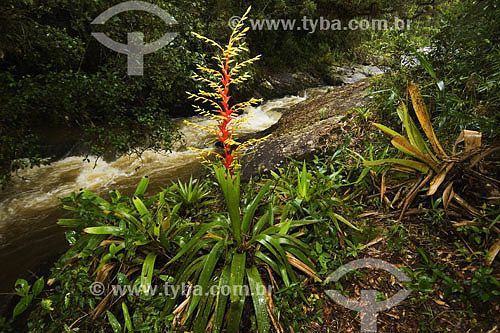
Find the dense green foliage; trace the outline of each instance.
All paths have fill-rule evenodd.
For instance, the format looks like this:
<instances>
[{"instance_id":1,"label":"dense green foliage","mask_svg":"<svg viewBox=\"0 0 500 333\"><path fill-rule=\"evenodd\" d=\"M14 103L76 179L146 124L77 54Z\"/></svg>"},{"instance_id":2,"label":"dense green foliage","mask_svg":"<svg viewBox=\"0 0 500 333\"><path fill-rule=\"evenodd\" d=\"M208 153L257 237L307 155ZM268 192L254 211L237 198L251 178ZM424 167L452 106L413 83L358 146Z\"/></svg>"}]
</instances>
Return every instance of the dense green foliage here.
<instances>
[{"instance_id":1,"label":"dense green foliage","mask_svg":"<svg viewBox=\"0 0 500 333\"><path fill-rule=\"evenodd\" d=\"M405 101L408 83L419 83L422 87L424 95L431 106L430 111L438 129L447 139L454 139L462 129L477 130L482 132L483 136L496 141L500 136L499 116L500 58L499 46L500 32L496 18L500 13L500 8L495 1L452 1L443 8L438 21L430 25L428 21L425 26L417 25L419 33L409 32L397 33L387 32L370 43L376 54L383 50L388 51L394 71L387 77L379 81L373 90L377 91L374 107L382 109L386 120L396 121L394 106L400 97ZM402 54L417 56L423 65L414 67L401 66ZM417 51L423 47L429 47L427 52Z\"/></svg>"},{"instance_id":2,"label":"dense green foliage","mask_svg":"<svg viewBox=\"0 0 500 333\"><path fill-rule=\"evenodd\" d=\"M131 198L123 196L116 190L109 193L111 200L106 200L87 190L82 191L62 200L66 209L72 211L74 218L60 220L59 224L72 228L65 234L72 247L59 260L52 273L54 288L42 302L52 305L50 311L37 300L37 310L27 326L32 330L56 331L68 327L84 312L91 312L102 328L113 326L113 319L99 315L109 308L124 326L124 318L121 302L115 308L106 295L116 293L111 285L133 286L138 293L129 291L122 300L131 311L133 327L138 330L158 330L192 326L198 331L205 326L214 311L214 330L227 323L227 330L235 331L240 326L237 318L250 303L237 299L237 292L230 296L203 297L176 312L188 295L179 294L169 297L156 297L151 288L157 286L160 293L166 283L175 287L192 282L204 288L204 293L213 285L223 283L219 288L248 284L253 293L258 283L263 287L261 278L270 283L266 267L272 271L279 288L295 288L304 282L304 276L298 272L308 272L314 276L310 255L315 252L306 244L325 232L332 237L327 243L335 247L339 246L337 232L369 232L354 242L360 241L372 233L367 228L350 223L341 214L353 214L343 203L346 198L339 197L344 187L355 182L361 184L365 176L342 171L342 163L336 163L332 157L330 161L316 160L311 171L305 164L300 168L282 169L270 179L256 179L242 185L241 200L241 238L235 237L234 216L234 204L239 211L240 195L234 193L240 182L225 178L223 169L216 170L218 180L223 190L227 209L213 204L222 200L220 193L201 193L198 211L188 211L191 205L182 198L195 195L201 189L183 185L174 185L151 197L144 196L149 180L144 177ZM263 313L258 313L254 325L269 327L265 305L265 296L262 291L251 296L264 306ZM92 296L91 285L96 280L106 285L106 292ZM94 330L98 325L89 317L77 325L81 329ZM319 254L320 272L326 273L328 269L325 254ZM305 263L300 270L289 262L289 256ZM332 226L315 226L316 222L331 218ZM201 188L214 186L214 181L207 179L202 181ZM232 320L223 321L226 306ZM233 274L241 274L241 281L233 281ZM316 235L308 235L307 226L312 227ZM180 315L186 311L188 321ZM299 295L306 300L299 288ZM302 235L306 243L298 239Z\"/></svg>"},{"instance_id":3,"label":"dense green foliage","mask_svg":"<svg viewBox=\"0 0 500 333\"><path fill-rule=\"evenodd\" d=\"M439 98L440 103L448 102L435 111L439 118L439 123L443 130L452 131L464 128L481 130L486 137L500 139L500 116L498 112L500 105L500 26L497 19L500 14L500 6L497 1L468 1L462 2L445 16L443 25L435 40L436 53L431 62L438 76L445 80L448 90Z\"/></svg>"},{"instance_id":4,"label":"dense green foliage","mask_svg":"<svg viewBox=\"0 0 500 333\"><path fill-rule=\"evenodd\" d=\"M372 209L383 209L378 195L370 196L375 186L374 180L361 164L361 160L349 151L349 140L339 150L314 159L309 163L292 162L267 176L260 176L241 184L241 203L243 214L255 214L250 230L259 230L272 243L258 247L248 244L246 252L247 268L257 265L265 285L278 283L273 289L274 314L286 327L291 326L296 331L308 331L312 329L311 323L325 317L321 310L328 300L315 298L318 288L327 288L293 267L297 280L287 282L280 277L290 271L283 267L275 246L281 246L296 253L293 242L308 249L305 255L314 262L317 274L322 280L340 265L365 256L365 245L383 235L390 256L409 256L418 259L404 270L413 281L407 286L413 290L409 306L425 314L414 324L423 329L433 330L433 323L425 319L433 299L439 298L454 306L457 323L477 325L471 306L479 304L494 307L500 296L497 291L500 283L491 268L483 266L469 274L463 268L481 261L485 254L484 247L488 241L488 228L464 227L458 231L477 250L473 253L464 248L459 237L442 240L449 232L442 209L434 208L421 217L422 230L415 234L412 226L389 219L385 227L361 215ZM58 260L47 280L51 282L38 297L34 297L27 325L31 331L55 331L75 329L100 332L121 331L129 320L133 330L158 331L179 328L185 308L180 307L187 295L179 295L175 298L155 295L164 291L164 285L176 286L187 279L209 287L220 282L217 278L206 280L206 267L210 267L216 277L225 278L224 267L231 264L233 256L240 251L231 234L230 212L224 207L224 194L218 191L205 192L201 188L216 188L215 180L210 177L199 179L200 187L174 185L151 196L145 196L148 179L141 180L133 197L125 197L117 191L110 191L108 201L85 189L61 200L74 217L60 220L60 224L71 228L65 234L72 248ZM210 297L202 297L192 319L192 325L204 325L208 313L200 309L213 309L218 301ZM247 297L242 325L256 329L259 324L251 300ZM440 244L443 240L456 254L452 261L439 259ZM181 198L187 196L200 196L198 209L190 210L191 205ZM103 283L105 292L93 296L91 286L96 281ZM365 148L375 157L381 157L385 152L367 143ZM338 284L334 287L347 293L354 280ZM131 288L121 299L115 285ZM492 219L500 213L497 209L486 214ZM213 263L214 250L221 251ZM275 243L272 237L284 238ZM293 236L300 236L300 240L292 241ZM30 290L22 282L23 290ZM230 308L230 298L225 305ZM478 331L480 326L471 326Z\"/></svg>"}]
</instances>

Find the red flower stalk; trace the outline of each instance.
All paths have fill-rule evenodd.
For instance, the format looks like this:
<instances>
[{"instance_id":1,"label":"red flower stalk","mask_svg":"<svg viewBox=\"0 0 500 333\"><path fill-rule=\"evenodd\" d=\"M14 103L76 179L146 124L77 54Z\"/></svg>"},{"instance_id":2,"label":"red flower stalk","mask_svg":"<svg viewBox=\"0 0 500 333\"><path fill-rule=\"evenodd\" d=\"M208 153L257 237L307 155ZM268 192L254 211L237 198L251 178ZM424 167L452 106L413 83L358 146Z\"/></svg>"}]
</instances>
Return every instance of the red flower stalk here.
<instances>
[{"instance_id":1,"label":"red flower stalk","mask_svg":"<svg viewBox=\"0 0 500 333\"><path fill-rule=\"evenodd\" d=\"M227 171L231 172L233 167L232 163L234 158L230 142L232 139L232 133L229 128L230 123L233 118L231 116L233 109L229 107L229 101L231 97L228 95L231 76L229 70L229 66L230 56L228 52L224 52L224 60L225 64L222 70L222 77L221 82L224 89L220 89L218 93L220 94L222 107L219 112L223 119L219 120L219 131L220 129L219 139L223 145L224 153L223 157L222 162Z\"/></svg>"},{"instance_id":2,"label":"red flower stalk","mask_svg":"<svg viewBox=\"0 0 500 333\"><path fill-rule=\"evenodd\" d=\"M261 140L251 140L241 145L237 143L233 135L238 126L243 120L232 118L233 112L243 111L246 107L259 103L261 100L253 98L247 101L238 103L230 106L230 99L229 90L231 84L240 84L247 80L251 77L249 72L242 70L247 66L258 60L259 56L240 62L236 61L242 53L248 53L244 40L245 34L249 28L243 28L243 22L247 17L250 7L233 30L227 45L223 46L216 42L199 34L193 33L196 37L217 48L221 51L220 56L214 57L218 62L218 69L208 68L198 65L199 73L192 74L194 79L209 86L212 92L201 90L196 94L188 92L189 98L210 105L212 112L195 106L201 114L212 119L216 119L216 123L208 126L192 125L198 128L204 129L216 135L223 146L223 154L216 153L211 151L202 151L207 155L216 155L221 161L229 176L238 166L237 157L242 149ZM207 159L202 155L203 162L214 163Z\"/></svg>"}]
</instances>

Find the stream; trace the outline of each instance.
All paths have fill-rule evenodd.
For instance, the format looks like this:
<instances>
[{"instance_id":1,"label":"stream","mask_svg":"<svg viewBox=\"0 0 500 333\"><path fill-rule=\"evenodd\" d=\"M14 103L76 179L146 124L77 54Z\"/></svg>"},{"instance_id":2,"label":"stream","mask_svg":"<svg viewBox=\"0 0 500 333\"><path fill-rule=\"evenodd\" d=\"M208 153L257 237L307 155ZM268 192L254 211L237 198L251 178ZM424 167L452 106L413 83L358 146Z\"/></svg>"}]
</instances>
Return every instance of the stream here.
<instances>
[{"instance_id":1,"label":"stream","mask_svg":"<svg viewBox=\"0 0 500 333\"><path fill-rule=\"evenodd\" d=\"M145 151L140 158L134 155L123 156L112 162L108 162L90 156L86 162L84 156L76 156L68 157L48 165L37 168L20 170L14 180L14 185L0 193L0 264L2 268L0 272L0 292L6 292L12 289L17 278L30 276L30 271L44 265L49 266L68 246L64 236L64 229L55 224L58 218L71 215L60 208L58 197L64 197L81 188L86 188L102 195L115 188L126 195L132 194L140 179L147 174L150 178L149 195L179 179L183 180L199 173L201 166L197 157L198 153L191 151L187 147L206 148L214 147L213 138L189 125L184 124L183 119L175 119L183 136L183 142L175 145L172 152ZM296 96L290 96L266 102L259 106L249 108L239 117L250 116L249 120L240 131L241 134L257 133L270 127L281 118L281 111L285 110L313 95L326 92L326 87L309 89ZM206 124L209 120L199 116L184 119L197 124Z\"/></svg>"}]
</instances>

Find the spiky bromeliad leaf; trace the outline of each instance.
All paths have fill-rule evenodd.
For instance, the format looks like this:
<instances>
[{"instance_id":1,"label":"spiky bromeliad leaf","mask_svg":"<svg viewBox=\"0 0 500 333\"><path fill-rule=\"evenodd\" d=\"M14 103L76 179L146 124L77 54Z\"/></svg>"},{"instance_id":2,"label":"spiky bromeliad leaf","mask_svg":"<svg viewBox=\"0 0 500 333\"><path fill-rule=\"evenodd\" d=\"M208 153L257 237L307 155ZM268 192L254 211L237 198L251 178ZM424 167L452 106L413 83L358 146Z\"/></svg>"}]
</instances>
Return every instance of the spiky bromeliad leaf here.
<instances>
[{"instance_id":1,"label":"spiky bromeliad leaf","mask_svg":"<svg viewBox=\"0 0 500 333\"><path fill-rule=\"evenodd\" d=\"M108 234L115 235L115 236L120 235L122 231L119 227L115 226L100 226L96 227L90 227L83 229L83 231L89 234L95 234L104 235Z\"/></svg>"},{"instance_id":2,"label":"spiky bromeliad leaf","mask_svg":"<svg viewBox=\"0 0 500 333\"><path fill-rule=\"evenodd\" d=\"M207 288L212 277L212 274L219 259L223 248L224 242L219 240L213 247L211 251L205 258L200 276L198 280L197 288L201 288L201 292L194 293L191 299L185 320L189 320L196 308L202 296L207 292Z\"/></svg>"},{"instance_id":3,"label":"spiky bromeliad leaf","mask_svg":"<svg viewBox=\"0 0 500 333\"><path fill-rule=\"evenodd\" d=\"M414 169L422 173L426 174L429 170L430 168L426 164L416 161L412 160L400 159L383 159L381 160L367 161L363 161L363 165L372 167L377 166L388 164L397 164Z\"/></svg>"},{"instance_id":4,"label":"spiky bromeliad leaf","mask_svg":"<svg viewBox=\"0 0 500 333\"><path fill-rule=\"evenodd\" d=\"M200 240L206 233L209 229L219 226L219 222L210 222L212 223L208 223L201 226L199 231L190 239L190 241L183 246L181 248L177 253L167 264L167 265L172 263L179 259L182 256L187 252L191 250Z\"/></svg>"},{"instance_id":5,"label":"spiky bromeliad leaf","mask_svg":"<svg viewBox=\"0 0 500 333\"><path fill-rule=\"evenodd\" d=\"M372 123L372 125L380 130L392 138L397 136L401 136L402 135L397 132L384 125L377 123Z\"/></svg>"},{"instance_id":6,"label":"spiky bromeliad leaf","mask_svg":"<svg viewBox=\"0 0 500 333\"><path fill-rule=\"evenodd\" d=\"M434 155L431 150L425 142L420 132L410 116L407 108L405 104L401 103L397 110L398 115L404 126L408 137L411 144L418 148L421 152L430 156L433 160L437 162L438 160Z\"/></svg>"},{"instance_id":7,"label":"spiky bromeliad leaf","mask_svg":"<svg viewBox=\"0 0 500 333\"><path fill-rule=\"evenodd\" d=\"M429 140L433 148L437 155L441 157L447 157L447 155L440 144L436 136L431 122L430 117L419 89L414 83L408 87L415 112L424 132Z\"/></svg>"},{"instance_id":8,"label":"spiky bromeliad leaf","mask_svg":"<svg viewBox=\"0 0 500 333\"><path fill-rule=\"evenodd\" d=\"M246 269L247 276L255 312L257 323L259 333L264 333L269 331L270 329L269 317L267 313L266 296L266 288L255 265L251 267Z\"/></svg>"},{"instance_id":9,"label":"spiky bromeliad leaf","mask_svg":"<svg viewBox=\"0 0 500 333\"><path fill-rule=\"evenodd\" d=\"M82 220L84 219L65 218L63 219L59 219L57 222L58 225L69 227L75 227L73 228L79 227L85 224L88 221Z\"/></svg>"},{"instance_id":10,"label":"spiky bromeliad leaf","mask_svg":"<svg viewBox=\"0 0 500 333\"><path fill-rule=\"evenodd\" d=\"M224 316L226 312L226 306L229 295L225 293L221 293L222 289L230 285L230 277L231 267L228 263L224 268L221 274L219 282L218 291L219 291L217 295L214 312L213 329L213 333L217 333L221 332Z\"/></svg>"},{"instance_id":11,"label":"spiky bromeliad leaf","mask_svg":"<svg viewBox=\"0 0 500 333\"><path fill-rule=\"evenodd\" d=\"M140 216L140 218L144 225L148 225L151 220L151 215L149 211L143 202L139 197L134 196L132 199L134 205L136 209Z\"/></svg>"},{"instance_id":12,"label":"spiky bromeliad leaf","mask_svg":"<svg viewBox=\"0 0 500 333\"><path fill-rule=\"evenodd\" d=\"M243 292L243 286L245 275L246 253L235 253L232 259L230 275L230 286L231 290L229 312L228 317L227 332L231 333L239 331L239 328L245 300L246 296Z\"/></svg>"},{"instance_id":13,"label":"spiky bromeliad leaf","mask_svg":"<svg viewBox=\"0 0 500 333\"><path fill-rule=\"evenodd\" d=\"M195 319L193 327L193 333L205 333L207 330L207 326L212 316L213 310L213 306L216 299L216 294L210 293L209 297L203 297L198 307L198 310L195 316ZM216 285L216 281L219 277L215 274L209 284L209 289Z\"/></svg>"},{"instance_id":14,"label":"spiky bromeliad leaf","mask_svg":"<svg viewBox=\"0 0 500 333\"><path fill-rule=\"evenodd\" d=\"M219 184L222 190L225 200L228 211L231 224L231 230L234 237L238 244L241 244L241 230L240 207L240 177L238 172L233 176L223 168L214 165L214 170Z\"/></svg>"},{"instance_id":15,"label":"spiky bromeliad leaf","mask_svg":"<svg viewBox=\"0 0 500 333\"><path fill-rule=\"evenodd\" d=\"M118 333L122 332L122 327L118 320L117 319L110 311L106 311L108 319L109 322L112 328L114 333Z\"/></svg>"},{"instance_id":16,"label":"spiky bromeliad leaf","mask_svg":"<svg viewBox=\"0 0 500 333\"><path fill-rule=\"evenodd\" d=\"M149 182L149 178L150 177L146 176L142 178L138 185L136 190L134 194L134 196L143 196L148 186Z\"/></svg>"},{"instance_id":17,"label":"spiky bromeliad leaf","mask_svg":"<svg viewBox=\"0 0 500 333\"><path fill-rule=\"evenodd\" d=\"M396 148L404 153L414 157L424 162L436 172L439 172L439 167L429 156L422 153L419 149L414 146L403 137L399 136L400 137L395 137L390 141Z\"/></svg>"},{"instance_id":18,"label":"spiky bromeliad leaf","mask_svg":"<svg viewBox=\"0 0 500 333\"><path fill-rule=\"evenodd\" d=\"M122 310L125 322L125 327L130 331L128 332L133 332L133 327L131 318L129 312L128 308L125 302L123 300L122 305Z\"/></svg>"},{"instance_id":19,"label":"spiky bromeliad leaf","mask_svg":"<svg viewBox=\"0 0 500 333\"><path fill-rule=\"evenodd\" d=\"M241 229L241 233L243 234L247 234L249 230L251 222L252 221L259 203L264 195L267 193L271 184L271 181L268 181L261 189L257 195L248 206L243 217L243 220Z\"/></svg>"}]
</instances>

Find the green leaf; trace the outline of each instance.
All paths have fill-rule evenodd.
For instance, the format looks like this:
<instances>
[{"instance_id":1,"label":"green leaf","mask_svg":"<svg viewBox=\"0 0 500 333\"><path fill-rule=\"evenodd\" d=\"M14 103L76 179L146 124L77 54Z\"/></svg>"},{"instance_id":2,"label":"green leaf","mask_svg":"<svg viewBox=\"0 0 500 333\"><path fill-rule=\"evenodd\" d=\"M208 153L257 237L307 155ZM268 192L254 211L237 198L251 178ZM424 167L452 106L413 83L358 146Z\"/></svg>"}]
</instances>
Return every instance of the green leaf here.
<instances>
[{"instance_id":1,"label":"green leaf","mask_svg":"<svg viewBox=\"0 0 500 333\"><path fill-rule=\"evenodd\" d=\"M116 236L121 234L121 230L119 227L115 226L101 226L97 227L90 227L83 229L84 232L90 234L95 234L104 235L109 234L114 235Z\"/></svg>"},{"instance_id":2,"label":"green leaf","mask_svg":"<svg viewBox=\"0 0 500 333\"><path fill-rule=\"evenodd\" d=\"M276 235L273 237L278 238L280 244L284 244L298 249L302 251L308 252L311 250L310 249L309 245L303 242L293 235Z\"/></svg>"},{"instance_id":3,"label":"green leaf","mask_svg":"<svg viewBox=\"0 0 500 333\"><path fill-rule=\"evenodd\" d=\"M290 282L285 264L283 260L283 256L274 249L274 248L269 242L269 241L265 238L270 236L265 235L259 235L256 239L259 243L263 245L278 261L278 263L276 263L277 269L277 271L281 276L286 287L290 287ZM269 266L273 267L271 264ZM285 260L287 260L286 258L285 256Z\"/></svg>"},{"instance_id":4,"label":"green leaf","mask_svg":"<svg viewBox=\"0 0 500 333\"><path fill-rule=\"evenodd\" d=\"M444 90L444 82L439 80L432 66L428 61L422 54L417 52L416 55L417 59L419 60L421 64L427 72L432 78L435 82L438 87L439 90L442 91Z\"/></svg>"},{"instance_id":5,"label":"green leaf","mask_svg":"<svg viewBox=\"0 0 500 333\"><path fill-rule=\"evenodd\" d=\"M92 250L98 247L101 242L106 236L104 235L97 235L85 234L78 239L75 244L74 242L69 250L61 256L59 260L62 262L65 262L76 255L83 249L88 249Z\"/></svg>"},{"instance_id":6,"label":"green leaf","mask_svg":"<svg viewBox=\"0 0 500 333\"><path fill-rule=\"evenodd\" d=\"M69 227L78 227L85 223L87 221L80 219L59 219L57 222L58 225Z\"/></svg>"},{"instance_id":7,"label":"green leaf","mask_svg":"<svg viewBox=\"0 0 500 333\"><path fill-rule=\"evenodd\" d=\"M269 211L266 211L264 215L261 217L259 219L255 224L252 232L254 236L255 235L258 234L262 229L266 223L268 223L270 214Z\"/></svg>"},{"instance_id":8,"label":"green leaf","mask_svg":"<svg viewBox=\"0 0 500 333\"><path fill-rule=\"evenodd\" d=\"M146 257L143 264L141 275L141 279L140 281L141 285L140 289L141 291L146 293L151 291L151 283L154 269L154 265L155 261L157 255L154 253L149 253Z\"/></svg>"},{"instance_id":9,"label":"green leaf","mask_svg":"<svg viewBox=\"0 0 500 333\"><path fill-rule=\"evenodd\" d=\"M415 124L410 116L407 108L405 104L401 103L397 110L398 115L403 123L407 133L409 139L411 144L418 148L421 152L428 155L435 161L437 161L437 159L432 152L425 142L422 135Z\"/></svg>"},{"instance_id":10,"label":"green leaf","mask_svg":"<svg viewBox=\"0 0 500 333\"><path fill-rule=\"evenodd\" d=\"M266 298L265 296L266 288L255 265L251 266L253 267L247 269L247 275L250 288L252 294L251 294L256 316L258 328L258 333L267 332L271 329L270 328L269 317L267 313Z\"/></svg>"},{"instance_id":11,"label":"green leaf","mask_svg":"<svg viewBox=\"0 0 500 333\"><path fill-rule=\"evenodd\" d=\"M121 306L122 306L122 310L125 322L125 326L126 328L129 332L133 332L133 327L132 322L127 305L126 304L123 300Z\"/></svg>"},{"instance_id":12,"label":"green leaf","mask_svg":"<svg viewBox=\"0 0 500 333\"><path fill-rule=\"evenodd\" d=\"M226 265L222 271L218 287L218 294L216 300L214 313L213 328L213 333L221 333L222 325L225 313L226 306L229 295L221 293L222 289L230 285L230 265Z\"/></svg>"},{"instance_id":13,"label":"green leaf","mask_svg":"<svg viewBox=\"0 0 500 333\"><path fill-rule=\"evenodd\" d=\"M210 294L208 297L204 298L198 307L199 309L196 315L195 322L193 328L193 333L205 333L208 322L210 320L213 306L216 295ZM212 280L209 289L214 285Z\"/></svg>"},{"instance_id":14,"label":"green leaf","mask_svg":"<svg viewBox=\"0 0 500 333\"><path fill-rule=\"evenodd\" d=\"M140 215L141 220L146 224L150 222L151 220L151 215L150 213L140 198L136 197L133 197L132 199L133 203Z\"/></svg>"},{"instance_id":15,"label":"green leaf","mask_svg":"<svg viewBox=\"0 0 500 333\"><path fill-rule=\"evenodd\" d=\"M215 166L214 165L214 170L218 182L224 195L226 204L228 211L231 223L231 230L234 237L237 243L241 245L241 230L240 207L240 176L238 172L233 176L227 173L225 169Z\"/></svg>"},{"instance_id":16,"label":"green leaf","mask_svg":"<svg viewBox=\"0 0 500 333\"><path fill-rule=\"evenodd\" d=\"M184 245L181 249L167 264L168 265L174 262L178 259L188 251L197 243L198 243L201 237L205 235L206 232L210 229L219 225L219 223L217 222L213 222L211 223L205 224L201 226L199 231L192 237L188 243Z\"/></svg>"},{"instance_id":17,"label":"green leaf","mask_svg":"<svg viewBox=\"0 0 500 333\"><path fill-rule=\"evenodd\" d=\"M28 282L24 279L17 279L16 283L15 281L15 286L16 294L19 296L24 297L22 296L27 296L31 288L31 287Z\"/></svg>"},{"instance_id":18,"label":"green leaf","mask_svg":"<svg viewBox=\"0 0 500 333\"><path fill-rule=\"evenodd\" d=\"M414 146L403 137L395 137L390 141L396 148L404 153L414 157L424 162L435 171L438 173L439 171L439 167L429 156L422 153L419 149Z\"/></svg>"},{"instance_id":19,"label":"green leaf","mask_svg":"<svg viewBox=\"0 0 500 333\"><path fill-rule=\"evenodd\" d=\"M280 270L276 262L271 259L271 258L260 251L256 251L255 253L255 257L258 258L268 265L278 274L280 274Z\"/></svg>"},{"instance_id":20,"label":"green leaf","mask_svg":"<svg viewBox=\"0 0 500 333\"><path fill-rule=\"evenodd\" d=\"M181 285L191 279L191 277L194 273L199 271L201 268L203 263L202 261L203 257L198 257L192 261L192 256L188 256L186 262L178 269L178 273L175 279L177 285ZM171 295L167 298L167 302L165 306L165 312L172 312L175 302L180 295L178 294Z\"/></svg>"},{"instance_id":21,"label":"green leaf","mask_svg":"<svg viewBox=\"0 0 500 333\"><path fill-rule=\"evenodd\" d=\"M230 283L231 293L230 298L231 302L230 303L228 321L227 330L228 333L238 332L239 328L245 300L245 295L240 293L244 290L243 286L245 274L245 269L246 257L245 253L239 254L237 253L233 255L232 265L231 263Z\"/></svg>"},{"instance_id":22,"label":"green leaf","mask_svg":"<svg viewBox=\"0 0 500 333\"><path fill-rule=\"evenodd\" d=\"M142 224L137 219L122 208L118 207L114 210L114 215L118 217L129 221L139 230L143 233L146 234L146 230Z\"/></svg>"},{"instance_id":23,"label":"green leaf","mask_svg":"<svg viewBox=\"0 0 500 333\"><path fill-rule=\"evenodd\" d=\"M358 231L360 231L360 229L346 219L342 216L330 210L329 209L328 214L330 218L338 220L342 222L348 226Z\"/></svg>"},{"instance_id":24,"label":"green leaf","mask_svg":"<svg viewBox=\"0 0 500 333\"><path fill-rule=\"evenodd\" d=\"M48 311L52 311L55 309L52 306L52 300L48 299L42 299L41 303L40 303L43 310Z\"/></svg>"},{"instance_id":25,"label":"green leaf","mask_svg":"<svg viewBox=\"0 0 500 333\"><path fill-rule=\"evenodd\" d=\"M186 321L190 319L199 302L201 297L206 293L209 282L212 278L212 274L219 259L224 243L223 241L218 241L207 256L204 262L202 271L198 280L197 288L201 288L202 292L200 293L193 294L189 306L186 317Z\"/></svg>"},{"instance_id":26,"label":"green leaf","mask_svg":"<svg viewBox=\"0 0 500 333\"><path fill-rule=\"evenodd\" d=\"M279 258L283 264L286 271L292 282L297 282L297 279L295 274L290 264L286 255L286 253L279 243L279 242L276 238L266 235L265 238L277 251L279 254Z\"/></svg>"},{"instance_id":27,"label":"green leaf","mask_svg":"<svg viewBox=\"0 0 500 333\"><path fill-rule=\"evenodd\" d=\"M304 160L301 173L297 168L298 177L297 190L298 196L306 202L310 201L310 182L312 177L311 175L307 170L306 164Z\"/></svg>"},{"instance_id":28,"label":"green leaf","mask_svg":"<svg viewBox=\"0 0 500 333\"><path fill-rule=\"evenodd\" d=\"M358 184L369 174L370 168L365 167L362 171L357 179L353 184L354 185Z\"/></svg>"},{"instance_id":29,"label":"green leaf","mask_svg":"<svg viewBox=\"0 0 500 333\"><path fill-rule=\"evenodd\" d=\"M372 167L377 166L388 164L398 164L407 167L411 168L425 174L428 172L430 168L425 164L417 161L402 159L383 159L381 160L369 161L365 161L364 160L363 165Z\"/></svg>"},{"instance_id":30,"label":"green leaf","mask_svg":"<svg viewBox=\"0 0 500 333\"><path fill-rule=\"evenodd\" d=\"M109 322L112 328L114 333L121 333L122 329L121 325L118 321L116 317L108 310L109 311L106 311L108 319Z\"/></svg>"},{"instance_id":31,"label":"green leaf","mask_svg":"<svg viewBox=\"0 0 500 333\"><path fill-rule=\"evenodd\" d=\"M22 313L28 308L31 303L33 299L33 295L32 294L28 294L30 295L23 296L19 301L15 307L13 311L13 315L12 317L14 318L21 314Z\"/></svg>"},{"instance_id":32,"label":"green leaf","mask_svg":"<svg viewBox=\"0 0 500 333\"><path fill-rule=\"evenodd\" d=\"M32 291L34 296L35 297L39 295L43 289L45 284L43 276L36 281L35 282L33 285Z\"/></svg>"},{"instance_id":33,"label":"green leaf","mask_svg":"<svg viewBox=\"0 0 500 333\"><path fill-rule=\"evenodd\" d=\"M110 204L109 202L92 192L87 189L83 189L82 192L83 197L93 202L99 206L105 207L105 208L109 209L111 205Z\"/></svg>"},{"instance_id":34,"label":"green leaf","mask_svg":"<svg viewBox=\"0 0 500 333\"><path fill-rule=\"evenodd\" d=\"M393 137L400 136L402 135L384 125L376 123L372 123L373 127L374 126L392 138Z\"/></svg>"},{"instance_id":35,"label":"green leaf","mask_svg":"<svg viewBox=\"0 0 500 333\"><path fill-rule=\"evenodd\" d=\"M148 186L149 182L149 178L150 177L146 176L145 177L141 179L134 194L135 197L142 196L143 196Z\"/></svg>"},{"instance_id":36,"label":"green leaf","mask_svg":"<svg viewBox=\"0 0 500 333\"><path fill-rule=\"evenodd\" d=\"M268 191L272 181L268 181L261 189L257 195L248 206L244 214L243 219L241 230L242 234L247 234L249 230L251 222L252 221L255 214L255 212L262 198L266 193Z\"/></svg>"},{"instance_id":37,"label":"green leaf","mask_svg":"<svg viewBox=\"0 0 500 333\"><path fill-rule=\"evenodd\" d=\"M281 219L286 222L281 222L278 224L268 228L261 232L259 233L262 234L270 234L274 233L279 232L284 224L286 223L290 223L289 228L289 230L300 227L309 225L320 222L322 220L293 220L283 219L283 217L281 217Z\"/></svg>"},{"instance_id":38,"label":"green leaf","mask_svg":"<svg viewBox=\"0 0 500 333\"><path fill-rule=\"evenodd\" d=\"M280 229L279 234L284 235L288 233L291 225L292 224L292 220L288 219L287 220L279 224Z\"/></svg>"}]
</instances>

